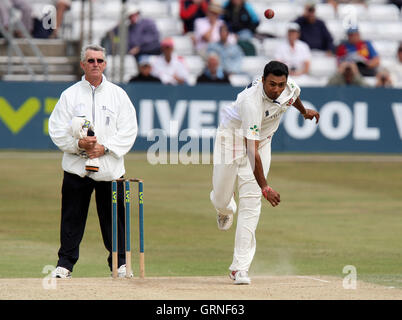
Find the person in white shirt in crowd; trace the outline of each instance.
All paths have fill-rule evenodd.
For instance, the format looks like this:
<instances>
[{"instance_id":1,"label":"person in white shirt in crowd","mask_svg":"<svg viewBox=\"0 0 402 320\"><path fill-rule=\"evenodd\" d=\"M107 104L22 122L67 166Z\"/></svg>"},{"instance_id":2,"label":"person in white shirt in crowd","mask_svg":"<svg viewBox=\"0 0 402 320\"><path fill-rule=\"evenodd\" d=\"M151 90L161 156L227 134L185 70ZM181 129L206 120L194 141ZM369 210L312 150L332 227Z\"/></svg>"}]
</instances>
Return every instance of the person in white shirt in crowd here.
<instances>
[{"instance_id":1,"label":"person in white shirt in crowd","mask_svg":"<svg viewBox=\"0 0 402 320\"><path fill-rule=\"evenodd\" d=\"M387 65L388 68L391 72L391 76L393 80L396 87L401 88L402 88L402 41L399 45L395 58L395 61L388 66Z\"/></svg>"},{"instance_id":2,"label":"person in white shirt in crowd","mask_svg":"<svg viewBox=\"0 0 402 320\"><path fill-rule=\"evenodd\" d=\"M269 171L271 159L271 142L284 113L293 106L303 115L304 119L319 121L319 113L311 109L306 109L300 99L300 88L293 80L288 77L289 71L286 65L278 61L271 61L264 68L263 76L255 81L238 94L236 101L222 109L220 125L217 130L213 156L212 190L210 194L210 199L216 211L218 229L224 231L231 227L238 207L238 215L235 238L234 253L229 275L235 284L251 284L248 272L256 250L256 240L255 233L258 223L261 210L261 195L275 208L281 201L279 193L270 186L266 179ZM234 195L237 182L239 202L237 207Z\"/></svg>"},{"instance_id":3,"label":"person in white shirt in crowd","mask_svg":"<svg viewBox=\"0 0 402 320\"><path fill-rule=\"evenodd\" d=\"M207 16L202 18L197 18L194 23L194 31L195 47L198 54L205 58L206 58L206 51L209 44L217 42L220 40L220 30L221 26L226 23L219 16L224 13L222 7L215 3L211 3L208 7ZM230 37L228 40L229 43L236 43L238 40L234 37Z\"/></svg>"},{"instance_id":4,"label":"person in white shirt in crowd","mask_svg":"<svg viewBox=\"0 0 402 320\"><path fill-rule=\"evenodd\" d=\"M312 57L310 48L304 41L299 40L300 34L300 27L298 23L293 22L288 25L287 39L283 41L283 43L279 45L274 55L275 59L284 63L288 66L289 70L289 74L293 77L297 77L308 74Z\"/></svg>"},{"instance_id":5,"label":"person in white shirt in crowd","mask_svg":"<svg viewBox=\"0 0 402 320\"><path fill-rule=\"evenodd\" d=\"M174 53L174 42L172 38L167 38L162 41L161 46L162 54L157 57L151 61L152 65L152 75L159 78L162 82L164 84L176 85L181 84L188 84L190 75L188 70L184 63L183 58Z\"/></svg>"},{"instance_id":6,"label":"person in white shirt in crowd","mask_svg":"<svg viewBox=\"0 0 402 320\"><path fill-rule=\"evenodd\" d=\"M82 49L80 66L84 71L84 75L80 81L63 91L49 119L49 135L53 142L63 153L62 166L64 175L61 193L62 195L60 240L61 244L59 249L57 267L51 275L56 278L70 278L74 267L79 257L79 248L84 232L92 192L95 190L96 206L104 245L109 253L107 260L111 271L112 267L111 181L120 178L125 174L124 157L131 149L135 141L137 133L137 123L136 112L130 98L123 89L107 80L103 73L106 66L105 49L97 45L88 45ZM118 214L119 218L118 233L118 277L124 277L126 272L125 258L124 219L124 202L123 185L119 182L118 191ZM75 126L77 119L90 123L94 130L95 135L83 134L83 126ZM98 159L99 167L98 171L87 171L85 164L88 159Z\"/></svg>"}]
</instances>

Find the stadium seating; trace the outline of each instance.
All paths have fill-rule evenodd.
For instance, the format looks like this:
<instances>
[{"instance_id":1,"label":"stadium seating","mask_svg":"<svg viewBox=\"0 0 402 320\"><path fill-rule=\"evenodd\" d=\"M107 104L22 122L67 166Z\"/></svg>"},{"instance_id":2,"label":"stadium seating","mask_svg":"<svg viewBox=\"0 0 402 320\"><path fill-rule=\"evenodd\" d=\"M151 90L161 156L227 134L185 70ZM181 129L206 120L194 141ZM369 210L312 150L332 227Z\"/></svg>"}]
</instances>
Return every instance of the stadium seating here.
<instances>
[{"instance_id":1,"label":"stadium seating","mask_svg":"<svg viewBox=\"0 0 402 320\"><path fill-rule=\"evenodd\" d=\"M402 15L396 6L389 4L387 0L367 0L368 6L353 4L339 4L337 13L329 3L316 3L317 16L323 19L337 44L345 38L345 28L351 23L357 22L363 38L371 40L383 61L382 65L390 66L396 55L396 50L402 38ZM231 84L243 86L259 73L266 62L273 58L276 46L286 36L287 24L303 13L303 1L289 0L276 0L272 1L258 0L248 0L257 12L261 22L257 29L259 36L252 40L256 50L257 56L252 57L246 56L238 74L230 75ZM126 5L135 4L139 6L142 16L154 19L162 38L172 37L175 44L175 52L183 57L189 68L194 83L196 78L205 66L204 60L196 55L191 37L182 33L183 26L179 16L179 0L128 0ZM91 42L99 43L106 32L119 23L122 9L120 0L93 0L92 15L92 38L89 34L90 26L89 2L85 2L84 6L85 10L84 39L84 44ZM310 75L303 80L304 85L325 85L327 80L336 69L336 58L313 54ZM81 1L73 0L71 10L65 15L63 40L76 41L80 38ZM123 77L124 81L128 81L132 76L138 73L137 67L132 58L128 55L125 59L125 73ZM42 13L44 4L53 4L53 0L31 0L36 17ZM275 19L266 20L263 12L269 7L275 11ZM115 59L115 70L119 70L120 57ZM111 56L107 73L111 75ZM113 81L119 81L118 77L116 72ZM214 0L220 4L226 0Z\"/></svg>"}]
</instances>

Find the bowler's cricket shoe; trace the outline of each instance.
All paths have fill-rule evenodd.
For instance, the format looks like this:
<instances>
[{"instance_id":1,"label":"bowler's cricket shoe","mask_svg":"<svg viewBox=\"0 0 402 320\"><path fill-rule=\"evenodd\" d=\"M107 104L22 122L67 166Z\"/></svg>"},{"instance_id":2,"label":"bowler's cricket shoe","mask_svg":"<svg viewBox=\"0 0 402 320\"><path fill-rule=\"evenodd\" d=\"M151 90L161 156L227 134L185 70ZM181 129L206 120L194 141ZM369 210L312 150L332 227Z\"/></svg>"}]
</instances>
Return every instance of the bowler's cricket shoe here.
<instances>
[{"instance_id":1,"label":"bowler's cricket shoe","mask_svg":"<svg viewBox=\"0 0 402 320\"><path fill-rule=\"evenodd\" d=\"M248 285L251 283L251 279L248 276L248 272L246 271L232 271L229 275L229 276L233 281L234 279L234 284L239 285Z\"/></svg>"},{"instance_id":2,"label":"bowler's cricket shoe","mask_svg":"<svg viewBox=\"0 0 402 320\"><path fill-rule=\"evenodd\" d=\"M125 264L121 265L118 269L118 276L119 278L123 278L127 277L126 272L127 272L126 265L127 264ZM132 271L131 271L128 277L132 278L134 276Z\"/></svg>"},{"instance_id":3,"label":"bowler's cricket shoe","mask_svg":"<svg viewBox=\"0 0 402 320\"><path fill-rule=\"evenodd\" d=\"M71 278L71 271L63 267L58 266L52 273L51 276L53 278Z\"/></svg>"},{"instance_id":4,"label":"bowler's cricket shoe","mask_svg":"<svg viewBox=\"0 0 402 320\"><path fill-rule=\"evenodd\" d=\"M218 212L217 216L217 219L218 229L222 231L224 231L228 230L231 226L233 222L233 214L223 215L225 214L220 214Z\"/></svg>"}]
</instances>

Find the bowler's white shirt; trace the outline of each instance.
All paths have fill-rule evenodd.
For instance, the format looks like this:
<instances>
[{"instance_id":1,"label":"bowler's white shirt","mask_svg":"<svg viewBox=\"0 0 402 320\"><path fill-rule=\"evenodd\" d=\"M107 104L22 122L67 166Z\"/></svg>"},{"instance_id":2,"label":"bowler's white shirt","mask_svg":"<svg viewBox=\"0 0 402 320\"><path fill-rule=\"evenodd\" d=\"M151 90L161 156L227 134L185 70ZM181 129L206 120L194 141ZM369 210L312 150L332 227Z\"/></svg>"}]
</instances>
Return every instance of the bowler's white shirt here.
<instances>
[{"instance_id":1,"label":"bowler's white shirt","mask_svg":"<svg viewBox=\"0 0 402 320\"><path fill-rule=\"evenodd\" d=\"M293 104L300 94L300 88L292 79L288 78L286 87L280 96L274 101L267 97L263 89L262 79L255 80L252 85L239 93L235 102L228 106L223 108L221 112L221 121L219 129L231 129L241 136L251 140L262 140L272 136L279 127L281 117L288 108Z\"/></svg>"}]
</instances>

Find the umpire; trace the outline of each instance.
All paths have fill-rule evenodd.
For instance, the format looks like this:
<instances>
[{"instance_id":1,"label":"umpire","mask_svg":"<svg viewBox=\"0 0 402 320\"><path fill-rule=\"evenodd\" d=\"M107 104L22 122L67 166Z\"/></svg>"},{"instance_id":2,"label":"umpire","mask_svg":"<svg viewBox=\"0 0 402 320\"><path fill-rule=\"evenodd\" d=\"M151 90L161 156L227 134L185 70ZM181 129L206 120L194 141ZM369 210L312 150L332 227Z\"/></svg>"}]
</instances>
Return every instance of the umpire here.
<instances>
[{"instance_id":1,"label":"umpire","mask_svg":"<svg viewBox=\"0 0 402 320\"><path fill-rule=\"evenodd\" d=\"M82 48L80 65L84 72L82 80L63 91L49 119L49 134L52 140L59 149L64 152L62 163L64 174L62 189L60 244L57 267L51 276L58 278L70 278L73 268L79 257L79 246L83 236L92 192L95 190L96 205L104 244L109 253L108 262L110 270L112 265L111 260L112 243L111 228L111 181L121 177L125 174L124 155L129 152L135 141L137 133L137 123L136 112L132 103L124 90L107 80L103 73L106 67L105 49L97 45L90 45ZM118 254L119 276L125 276L124 235L124 210L123 206L124 198L123 193L119 192L118 202L119 206ZM75 138L72 122L73 117L81 117L89 121L94 128L95 135L81 138ZM95 172L85 170L85 162L89 159L99 158L99 170Z\"/></svg>"}]
</instances>

